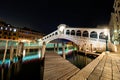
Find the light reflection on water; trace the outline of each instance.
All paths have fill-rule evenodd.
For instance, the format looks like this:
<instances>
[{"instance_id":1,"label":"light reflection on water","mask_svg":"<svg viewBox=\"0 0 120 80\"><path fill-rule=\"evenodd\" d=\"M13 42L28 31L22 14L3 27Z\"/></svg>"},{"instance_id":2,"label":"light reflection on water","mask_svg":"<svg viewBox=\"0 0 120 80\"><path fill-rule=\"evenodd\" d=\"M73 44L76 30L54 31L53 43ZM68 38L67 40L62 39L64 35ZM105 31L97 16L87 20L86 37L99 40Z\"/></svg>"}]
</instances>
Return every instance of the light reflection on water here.
<instances>
[{"instance_id":1,"label":"light reflection on water","mask_svg":"<svg viewBox=\"0 0 120 80\"><path fill-rule=\"evenodd\" d=\"M33 59L35 60L24 61L26 62L19 61L15 63L13 63L8 67L6 67L2 68L1 66L0 71L0 80L42 80L42 76L40 75L43 75L43 65L40 59Z\"/></svg>"},{"instance_id":2,"label":"light reflection on water","mask_svg":"<svg viewBox=\"0 0 120 80\"><path fill-rule=\"evenodd\" d=\"M44 62L41 62L39 57L41 57L37 54L35 55L30 56L32 55L30 55L25 57L21 60L16 62L17 63L12 63L9 67L5 67L5 68L0 67L0 80L42 80L43 72L43 65L42 63ZM73 53L66 55L66 59L68 60L79 68L81 69L82 68L93 60L93 58L90 58L86 56L78 54L78 53L73 52Z\"/></svg>"},{"instance_id":3,"label":"light reflection on water","mask_svg":"<svg viewBox=\"0 0 120 80\"><path fill-rule=\"evenodd\" d=\"M20 60L17 59L19 58L14 58L13 61L13 63L10 63L10 60L8 59L5 60L4 66L1 65L2 64L2 60L0 61L0 80L42 80L42 76L39 75L42 74L42 69L43 67L42 62L40 58L40 55L35 52L35 54L28 55L24 57Z\"/></svg>"},{"instance_id":4,"label":"light reflection on water","mask_svg":"<svg viewBox=\"0 0 120 80\"><path fill-rule=\"evenodd\" d=\"M91 61L95 59L91 57L91 58L87 56L86 56L82 53L72 52L72 53L66 56L66 59L70 61L70 62L76 66L81 69L91 62Z\"/></svg>"},{"instance_id":5,"label":"light reflection on water","mask_svg":"<svg viewBox=\"0 0 120 80\"><path fill-rule=\"evenodd\" d=\"M20 71L22 65L20 61L19 61L16 63L12 64L8 67L4 67L4 68L1 67L0 71L1 70L0 74L1 76L1 80L15 80L15 75L17 75Z\"/></svg>"}]
</instances>

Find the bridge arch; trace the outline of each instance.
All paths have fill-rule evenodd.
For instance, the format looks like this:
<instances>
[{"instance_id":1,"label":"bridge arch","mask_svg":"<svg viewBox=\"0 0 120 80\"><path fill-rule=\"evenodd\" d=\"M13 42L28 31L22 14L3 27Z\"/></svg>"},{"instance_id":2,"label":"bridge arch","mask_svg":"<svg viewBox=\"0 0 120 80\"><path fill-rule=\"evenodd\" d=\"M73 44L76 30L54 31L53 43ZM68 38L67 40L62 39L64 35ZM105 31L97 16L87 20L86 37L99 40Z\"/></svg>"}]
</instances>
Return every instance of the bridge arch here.
<instances>
[{"instance_id":1,"label":"bridge arch","mask_svg":"<svg viewBox=\"0 0 120 80\"><path fill-rule=\"evenodd\" d=\"M58 38L60 37L52 39L48 42L46 42L46 44L52 41L59 39L60 41L60 39L64 39L74 43L74 44L78 45L78 43L76 43L73 39L63 38Z\"/></svg>"},{"instance_id":2,"label":"bridge arch","mask_svg":"<svg viewBox=\"0 0 120 80\"><path fill-rule=\"evenodd\" d=\"M55 35L58 35L58 32L55 32Z\"/></svg>"},{"instance_id":3,"label":"bridge arch","mask_svg":"<svg viewBox=\"0 0 120 80\"><path fill-rule=\"evenodd\" d=\"M90 38L98 38L97 32L96 31L92 31L90 34Z\"/></svg>"},{"instance_id":4,"label":"bridge arch","mask_svg":"<svg viewBox=\"0 0 120 80\"><path fill-rule=\"evenodd\" d=\"M69 35L70 34L70 30L66 30L66 35Z\"/></svg>"},{"instance_id":5,"label":"bridge arch","mask_svg":"<svg viewBox=\"0 0 120 80\"><path fill-rule=\"evenodd\" d=\"M75 35L75 30L71 30L71 35Z\"/></svg>"},{"instance_id":6,"label":"bridge arch","mask_svg":"<svg viewBox=\"0 0 120 80\"><path fill-rule=\"evenodd\" d=\"M51 35L54 36L54 33Z\"/></svg>"},{"instance_id":7,"label":"bridge arch","mask_svg":"<svg viewBox=\"0 0 120 80\"><path fill-rule=\"evenodd\" d=\"M81 32L82 31L78 30L77 29L76 36L81 36Z\"/></svg>"},{"instance_id":8,"label":"bridge arch","mask_svg":"<svg viewBox=\"0 0 120 80\"><path fill-rule=\"evenodd\" d=\"M82 36L85 37L89 37L89 33L86 29L85 32L84 30Z\"/></svg>"},{"instance_id":9,"label":"bridge arch","mask_svg":"<svg viewBox=\"0 0 120 80\"><path fill-rule=\"evenodd\" d=\"M99 35L99 39L105 39L104 31L103 33L102 31Z\"/></svg>"}]
</instances>

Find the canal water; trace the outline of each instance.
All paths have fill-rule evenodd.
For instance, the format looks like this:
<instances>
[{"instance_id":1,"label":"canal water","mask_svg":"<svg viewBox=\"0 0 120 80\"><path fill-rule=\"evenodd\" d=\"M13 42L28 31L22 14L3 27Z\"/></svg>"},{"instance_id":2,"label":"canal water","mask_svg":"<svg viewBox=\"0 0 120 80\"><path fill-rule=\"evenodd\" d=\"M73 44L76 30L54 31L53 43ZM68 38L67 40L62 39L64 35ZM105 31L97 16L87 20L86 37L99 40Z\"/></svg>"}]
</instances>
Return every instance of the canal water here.
<instances>
[{"instance_id":1,"label":"canal water","mask_svg":"<svg viewBox=\"0 0 120 80\"><path fill-rule=\"evenodd\" d=\"M80 53L79 51L79 53L75 52L73 52L68 55L66 55L66 59L76 66L77 67L81 69L91 62L91 61L95 59L96 58L91 55L85 55L84 53Z\"/></svg>"},{"instance_id":2,"label":"canal water","mask_svg":"<svg viewBox=\"0 0 120 80\"><path fill-rule=\"evenodd\" d=\"M44 61L43 61L38 58L37 59L29 60L27 60L23 62L24 61L19 61L10 65L11 66L4 66L4 68L0 67L0 80L42 80L43 78L43 77ZM66 59L70 61L71 63L77 66L77 67L81 69L93 60L95 58L89 58L91 57L85 56L85 55L81 53L72 52L66 55Z\"/></svg>"},{"instance_id":3,"label":"canal water","mask_svg":"<svg viewBox=\"0 0 120 80\"><path fill-rule=\"evenodd\" d=\"M11 64L8 68L8 66L5 66L3 69L1 66L0 71L0 80L42 80L43 70L43 61L39 59L33 59L35 60L24 61L26 62L19 61L16 63Z\"/></svg>"}]
</instances>

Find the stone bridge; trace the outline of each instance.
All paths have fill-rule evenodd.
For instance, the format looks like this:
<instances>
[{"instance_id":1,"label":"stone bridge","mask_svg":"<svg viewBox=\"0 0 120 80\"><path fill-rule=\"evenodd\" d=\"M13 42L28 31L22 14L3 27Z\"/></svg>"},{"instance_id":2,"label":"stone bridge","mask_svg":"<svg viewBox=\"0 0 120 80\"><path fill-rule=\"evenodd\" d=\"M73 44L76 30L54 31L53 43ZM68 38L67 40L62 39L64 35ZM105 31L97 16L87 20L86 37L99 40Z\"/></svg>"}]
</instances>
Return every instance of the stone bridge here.
<instances>
[{"instance_id":1,"label":"stone bridge","mask_svg":"<svg viewBox=\"0 0 120 80\"><path fill-rule=\"evenodd\" d=\"M61 24L59 25L57 30L47 35L42 38L42 42L46 43L46 44L56 39L65 39L70 41L74 43L78 46L79 50L88 50L92 51L97 50L102 51L106 50L106 45L107 45L109 49L110 45L110 33L109 29L92 28L76 28L68 27L68 26L64 24Z\"/></svg>"}]
</instances>

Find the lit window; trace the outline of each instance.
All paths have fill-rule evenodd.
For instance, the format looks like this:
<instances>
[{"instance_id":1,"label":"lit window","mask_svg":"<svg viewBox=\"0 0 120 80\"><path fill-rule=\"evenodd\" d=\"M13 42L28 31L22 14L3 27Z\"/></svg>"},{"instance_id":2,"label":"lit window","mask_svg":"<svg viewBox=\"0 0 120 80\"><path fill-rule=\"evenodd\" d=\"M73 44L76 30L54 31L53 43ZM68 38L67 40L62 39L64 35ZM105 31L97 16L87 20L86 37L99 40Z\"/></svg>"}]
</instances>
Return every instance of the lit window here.
<instances>
[{"instance_id":1,"label":"lit window","mask_svg":"<svg viewBox=\"0 0 120 80\"><path fill-rule=\"evenodd\" d=\"M114 30L115 33L117 33L117 30Z\"/></svg>"},{"instance_id":2,"label":"lit window","mask_svg":"<svg viewBox=\"0 0 120 80\"><path fill-rule=\"evenodd\" d=\"M1 27L1 30L3 30L3 27Z\"/></svg>"},{"instance_id":3,"label":"lit window","mask_svg":"<svg viewBox=\"0 0 120 80\"><path fill-rule=\"evenodd\" d=\"M4 29L7 30L7 27Z\"/></svg>"},{"instance_id":4,"label":"lit window","mask_svg":"<svg viewBox=\"0 0 120 80\"><path fill-rule=\"evenodd\" d=\"M15 32L16 32L16 29L12 30Z\"/></svg>"},{"instance_id":5,"label":"lit window","mask_svg":"<svg viewBox=\"0 0 120 80\"><path fill-rule=\"evenodd\" d=\"M9 24L8 27L10 26Z\"/></svg>"},{"instance_id":6,"label":"lit window","mask_svg":"<svg viewBox=\"0 0 120 80\"><path fill-rule=\"evenodd\" d=\"M12 28L10 28L10 31L12 31Z\"/></svg>"}]
</instances>

